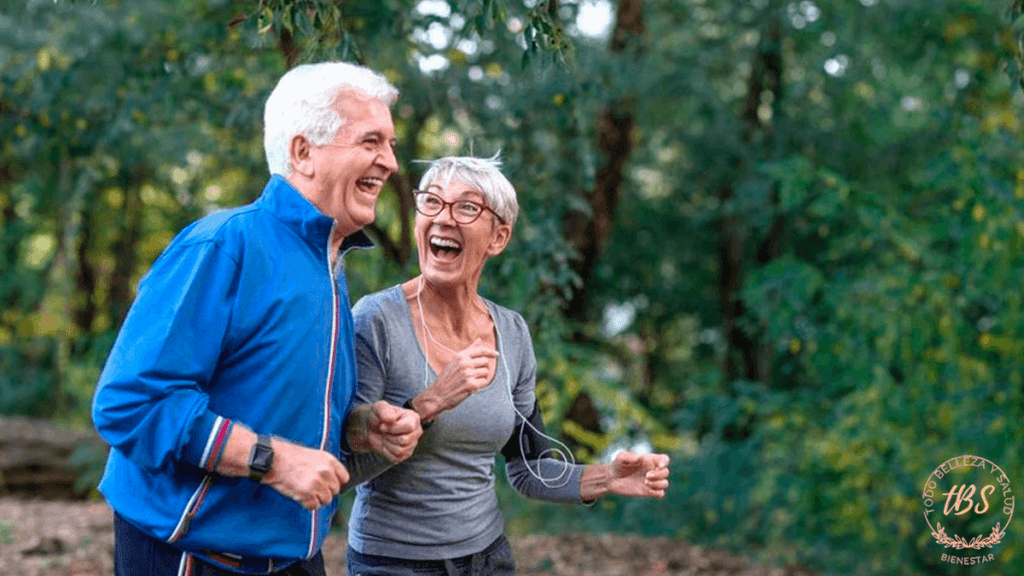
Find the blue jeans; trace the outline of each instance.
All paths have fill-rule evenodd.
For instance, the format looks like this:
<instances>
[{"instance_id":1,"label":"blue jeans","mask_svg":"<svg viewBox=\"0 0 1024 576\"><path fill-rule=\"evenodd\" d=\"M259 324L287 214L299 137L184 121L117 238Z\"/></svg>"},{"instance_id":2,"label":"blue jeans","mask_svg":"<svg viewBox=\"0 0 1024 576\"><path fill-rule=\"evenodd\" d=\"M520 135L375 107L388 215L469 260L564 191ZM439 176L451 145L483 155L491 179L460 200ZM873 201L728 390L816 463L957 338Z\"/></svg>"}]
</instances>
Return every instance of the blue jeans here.
<instances>
[{"instance_id":1,"label":"blue jeans","mask_svg":"<svg viewBox=\"0 0 1024 576\"><path fill-rule=\"evenodd\" d=\"M115 513L114 518L115 545L114 550L114 568L115 576L240 576L238 572L232 572L205 562L143 532ZM311 560L296 562L278 571L273 572L271 576L326 576L322 552L318 552Z\"/></svg>"},{"instance_id":2,"label":"blue jeans","mask_svg":"<svg viewBox=\"0 0 1024 576\"><path fill-rule=\"evenodd\" d=\"M506 537L502 535L481 552L453 559L433 560L411 560L364 554L358 552L349 547L347 553L347 576L515 576L515 563L511 547Z\"/></svg>"}]
</instances>

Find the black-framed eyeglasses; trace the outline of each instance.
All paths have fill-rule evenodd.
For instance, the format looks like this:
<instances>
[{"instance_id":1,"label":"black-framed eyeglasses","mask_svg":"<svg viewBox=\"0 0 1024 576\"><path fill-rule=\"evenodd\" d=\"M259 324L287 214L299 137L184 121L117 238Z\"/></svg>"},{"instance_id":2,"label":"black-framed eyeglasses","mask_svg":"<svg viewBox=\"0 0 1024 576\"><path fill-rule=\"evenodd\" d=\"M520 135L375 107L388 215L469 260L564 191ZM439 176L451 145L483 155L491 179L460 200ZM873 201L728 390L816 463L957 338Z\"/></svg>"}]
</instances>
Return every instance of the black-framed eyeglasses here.
<instances>
[{"instance_id":1,"label":"black-framed eyeglasses","mask_svg":"<svg viewBox=\"0 0 1024 576\"><path fill-rule=\"evenodd\" d=\"M502 224L505 220L492 209L485 205L471 200L457 200L453 202L446 202L436 194L422 190L413 190L417 212L428 217L438 216L446 207L451 207L450 214L457 223L464 224L469 224L475 221L486 211L490 211Z\"/></svg>"}]
</instances>

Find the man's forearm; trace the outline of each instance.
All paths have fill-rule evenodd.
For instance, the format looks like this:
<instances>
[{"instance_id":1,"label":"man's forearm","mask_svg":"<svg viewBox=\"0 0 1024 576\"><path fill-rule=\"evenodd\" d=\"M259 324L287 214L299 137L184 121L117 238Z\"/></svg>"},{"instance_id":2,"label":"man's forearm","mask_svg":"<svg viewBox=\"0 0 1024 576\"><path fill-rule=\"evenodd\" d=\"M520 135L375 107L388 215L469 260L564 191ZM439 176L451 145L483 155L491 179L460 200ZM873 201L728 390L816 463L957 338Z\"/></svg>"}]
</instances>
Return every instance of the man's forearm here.
<instances>
[{"instance_id":1,"label":"man's forearm","mask_svg":"<svg viewBox=\"0 0 1024 576\"><path fill-rule=\"evenodd\" d=\"M252 449L256 442L257 436L253 431L241 424L235 422L224 446L222 455L215 469L217 473L227 476L249 476L249 460Z\"/></svg>"},{"instance_id":2,"label":"man's forearm","mask_svg":"<svg viewBox=\"0 0 1024 576\"><path fill-rule=\"evenodd\" d=\"M348 471L333 455L325 451L308 447L277 437L271 437L271 446L274 454L271 466L260 482L274 489L308 509L313 510L328 503L349 480ZM258 436L246 426L235 423L227 439L215 471L226 476L246 477L250 474L249 461Z\"/></svg>"}]
</instances>

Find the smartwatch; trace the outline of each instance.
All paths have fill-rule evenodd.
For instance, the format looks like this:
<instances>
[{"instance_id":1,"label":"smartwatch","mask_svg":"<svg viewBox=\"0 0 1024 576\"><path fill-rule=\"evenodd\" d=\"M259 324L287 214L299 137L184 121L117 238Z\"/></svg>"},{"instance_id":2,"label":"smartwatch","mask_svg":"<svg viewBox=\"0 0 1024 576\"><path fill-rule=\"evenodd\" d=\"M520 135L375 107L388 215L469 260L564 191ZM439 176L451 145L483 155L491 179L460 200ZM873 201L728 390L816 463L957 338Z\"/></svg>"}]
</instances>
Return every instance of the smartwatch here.
<instances>
[{"instance_id":1,"label":"smartwatch","mask_svg":"<svg viewBox=\"0 0 1024 576\"><path fill-rule=\"evenodd\" d=\"M271 445L271 438L269 435L259 434L250 454L248 463L249 471L248 477L254 481L260 483L272 467L274 454Z\"/></svg>"}]
</instances>

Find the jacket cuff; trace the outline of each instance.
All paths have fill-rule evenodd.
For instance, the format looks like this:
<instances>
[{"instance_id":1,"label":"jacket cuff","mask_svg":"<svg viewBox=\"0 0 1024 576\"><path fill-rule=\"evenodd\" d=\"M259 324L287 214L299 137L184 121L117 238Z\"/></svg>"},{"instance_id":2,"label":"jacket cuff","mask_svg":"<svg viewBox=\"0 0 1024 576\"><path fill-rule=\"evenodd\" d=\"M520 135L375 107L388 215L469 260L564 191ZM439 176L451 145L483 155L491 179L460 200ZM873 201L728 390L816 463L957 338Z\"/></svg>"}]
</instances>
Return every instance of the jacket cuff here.
<instances>
[{"instance_id":1,"label":"jacket cuff","mask_svg":"<svg viewBox=\"0 0 1024 576\"><path fill-rule=\"evenodd\" d=\"M193 423L189 431L188 439L184 449L184 460L209 472L213 471L219 461L233 424L231 420L215 414L207 410L202 413Z\"/></svg>"}]
</instances>

